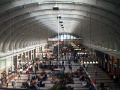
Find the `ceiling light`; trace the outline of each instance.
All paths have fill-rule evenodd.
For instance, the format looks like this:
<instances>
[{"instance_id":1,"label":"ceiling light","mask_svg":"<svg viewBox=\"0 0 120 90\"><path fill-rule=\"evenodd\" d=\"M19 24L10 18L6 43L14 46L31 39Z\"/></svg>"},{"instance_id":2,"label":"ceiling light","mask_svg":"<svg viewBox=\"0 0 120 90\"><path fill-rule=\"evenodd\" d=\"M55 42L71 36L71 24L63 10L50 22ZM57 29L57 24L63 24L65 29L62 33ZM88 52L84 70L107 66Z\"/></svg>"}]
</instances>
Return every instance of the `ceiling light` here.
<instances>
[{"instance_id":1,"label":"ceiling light","mask_svg":"<svg viewBox=\"0 0 120 90\"><path fill-rule=\"evenodd\" d=\"M61 18L61 17L60 13L57 17L57 18Z\"/></svg>"},{"instance_id":2,"label":"ceiling light","mask_svg":"<svg viewBox=\"0 0 120 90\"><path fill-rule=\"evenodd\" d=\"M116 51L118 50L113 50Z\"/></svg>"},{"instance_id":3,"label":"ceiling light","mask_svg":"<svg viewBox=\"0 0 120 90\"><path fill-rule=\"evenodd\" d=\"M56 4L53 8L53 10L59 10L59 8Z\"/></svg>"},{"instance_id":4,"label":"ceiling light","mask_svg":"<svg viewBox=\"0 0 120 90\"><path fill-rule=\"evenodd\" d=\"M72 2L66 2L69 3L74 3Z\"/></svg>"},{"instance_id":5,"label":"ceiling light","mask_svg":"<svg viewBox=\"0 0 120 90\"><path fill-rule=\"evenodd\" d=\"M41 4L39 1L38 4Z\"/></svg>"},{"instance_id":6,"label":"ceiling light","mask_svg":"<svg viewBox=\"0 0 120 90\"><path fill-rule=\"evenodd\" d=\"M63 23L63 21L58 22L61 23Z\"/></svg>"}]
</instances>

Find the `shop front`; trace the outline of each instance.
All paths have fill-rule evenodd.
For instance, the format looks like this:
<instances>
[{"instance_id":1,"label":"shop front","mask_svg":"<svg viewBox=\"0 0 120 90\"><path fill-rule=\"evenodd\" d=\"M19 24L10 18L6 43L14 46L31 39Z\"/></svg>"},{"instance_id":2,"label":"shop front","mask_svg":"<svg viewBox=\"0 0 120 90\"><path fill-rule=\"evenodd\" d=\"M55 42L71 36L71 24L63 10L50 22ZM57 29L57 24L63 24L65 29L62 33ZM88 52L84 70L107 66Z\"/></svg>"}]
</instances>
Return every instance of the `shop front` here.
<instances>
[{"instance_id":1,"label":"shop front","mask_svg":"<svg viewBox=\"0 0 120 90\"><path fill-rule=\"evenodd\" d=\"M109 55L105 53L104 54L104 58L105 66L104 67L105 71L109 73Z\"/></svg>"},{"instance_id":2,"label":"shop front","mask_svg":"<svg viewBox=\"0 0 120 90\"><path fill-rule=\"evenodd\" d=\"M9 81L15 77L14 69L12 68L14 68L13 63L13 58L11 57L6 57L1 59L0 60L0 73L1 73L0 77L2 84L7 82L8 79ZM1 86L2 86L2 85L1 84Z\"/></svg>"},{"instance_id":3,"label":"shop front","mask_svg":"<svg viewBox=\"0 0 120 90\"><path fill-rule=\"evenodd\" d=\"M113 58L113 74L117 75L118 71L117 69L118 65L117 67L118 63L118 59L114 57Z\"/></svg>"}]
</instances>

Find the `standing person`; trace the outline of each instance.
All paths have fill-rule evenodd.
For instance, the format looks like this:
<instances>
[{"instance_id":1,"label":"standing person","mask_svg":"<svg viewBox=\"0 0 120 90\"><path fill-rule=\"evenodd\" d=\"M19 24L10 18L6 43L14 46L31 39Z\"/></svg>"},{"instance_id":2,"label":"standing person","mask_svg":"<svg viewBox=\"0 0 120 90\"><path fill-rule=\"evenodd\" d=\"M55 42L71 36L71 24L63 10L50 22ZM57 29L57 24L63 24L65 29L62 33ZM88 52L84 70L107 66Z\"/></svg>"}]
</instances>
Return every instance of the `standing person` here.
<instances>
[{"instance_id":1,"label":"standing person","mask_svg":"<svg viewBox=\"0 0 120 90\"><path fill-rule=\"evenodd\" d=\"M4 84L4 78L1 78L1 83Z\"/></svg>"},{"instance_id":2,"label":"standing person","mask_svg":"<svg viewBox=\"0 0 120 90\"><path fill-rule=\"evenodd\" d=\"M8 88L9 79L7 79L6 85Z\"/></svg>"},{"instance_id":3,"label":"standing person","mask_svg":"<svg viewBox=\"0 0 120 90\"><path fill-rule=\"evenodd\" d=\"M62 65L63 70L65 71L65 67L66 66Z\"/></svg>"},{"instance_id":4,"label":"standing person","mask_svg":"<svg viewBox=\"0 0 120 90\"><path fill-rule=\"evenodd\" d=\"M116 75L114 73L113 78L115 82L116 80Z\"/></svg>"},{"instance_id":5,"label":"standing person","mask_svg":"<svg viewBox=\"0 0 120 90\"><path fill-rule=\"evenodd\" d=\"M97 87L97 82L95 78L93 82L95 87L96 89Z\"/></svg>"},{"instance_id":6,"label":"standing person","mask_svg":"<svg viewBox=\"0 0 120 90\"><path fill-rule=\"evenodd\" d=\"M20 69L20 73L22 76L22 71L23 71L21 67Z\"/></svg>"},{"instance_id":7,"label":"standing person","mask_svg":"<svg viewBox=\"0 0 120 90\"><path fill-rule=\"evenodd\" d=\"M85 69L87 72L88 65L89 64L85 64Z\"/></svg>"},{"instance_id":8,"label":"standing person","mask_svg":"<svg viewBox=\"0 0 120 90\"><path fill-rule=\"evenodd\" d=\"M94 73L97 77L97 71L96 68Z\"/></svg>"},{"instance_id":9,"label":"standing person","mask_svg":"<svg viewBox=\"0 0 120 90\"><path fill-rule=\"evenodd\" d=\"M110 85L108 83L107 88L107 90L110 90Z\"/></svg>"},{"instance_id":10,"label":"standing person","mask_svg":"<svg viewBox=\"0 0 120 90\"><path fill-rule=\"evenodd\" d=\"M62 65L64 65L64 61L62 59Z\"/></svg>"},{"instance_id":11,"label":"standing person","mask_svg":"<svg viewBox=\"0 0 120 90\"><path fill-rule=\"evenodd\" d=\"M28 72L28 82L30 79L30 74Z\"/></svg>"},{"instance_id":12,"label":"standing person","mask_svg":"<svg viewBox=\"0 0 120 90\"><path fill-rule=\"evenodd\" d=\"M103 81L100 85L101 89L104 90L104 84Z\"/></svg>"},{"instance_id":13,"label":"standing person","mask_svg":"<svg viewBox=\"0 0 120 90\"><path fill-rule=\"evenodd\" d=\"M14 88L14 84L15 84L13 80L12 83L13 88Z\"/></svg>"},{"instance_id":14,"label":"standing person","mask_svg":"<svg viewBox=\"0 0 120 90\"><path fill-rule=\"evenodd\" d=\"M69 65L69 69L72 73L72 67L73 66Z\"/></svg>"},{"instance_id":15,"label":"standing person","mask_svg":"<svg viewBox=\"0 0 120 90\"><path fill-rule=\"evenodd\" d=\"M18 81L20 79L21 81L21 76L22 75L18 74Z\"/></svg>"},{"instance_id":16,"label":"standing person","mask_svg":"<svg viewBox=\"0 0 120 90\"><path fill-rule=\"evenodd\" d=\"M16 80L15 80L11 82L13 83L12 84L13 88L16 88L17 84Z\"/></svg>"},{"instance_id":17,"label":"standing person","mask_svg":"<svg viewBox=\"0 0 120 90\"><path fill-rule=\"evenodd\" d=\"M7 82L7 76L5 79L5 85Z\"/></svg>"},{"instance_id":18,"label":"standing person","mask_svg":"<svg viewBox=\"0 0 120 90\"><path fill-rule=\"evenodd\" d=\"M31 66L30 71L33 72L33 66Z\"/></svg>"},{"instance_id":19,"label":"standing person","mask_svg":"<svg viewBox=\"0 0 120 90\"><path fill-rule=\"evenodd\" d=\"M66 64L64 63L65 59L65 55L63 55L63 58L62 65Z\"/></svg>"},{"instance_id":20,"label":"standing person","mask_svg":"<svg viewBox=\"0 0 120 90\"><path fill-rule=\"evenodd\" d=\"M38 71L38 63L36 63L35 66L36 71Z\"/></svg>"},{"instance_id":21,"label":"standing person","mask_svg":"<svg viewBox=\"0 0 120 90\"><path fill-rule=\"evenodd\" d=\"M80 65L78 63L77 70L78 72L80 69Z\"/></svg>"},{"instance_id":22,"label":"standing person","mask_svg":"<svg viewBox=\"0 0 120 90\"><path fill-rule=\"evenodd\" d=\"M18 87L17 86L17 82L15 78L14 83L14 88Z\"/></svg>"},{"instance_id":23,"label":"standing person","mask_svg":"<svg viewBox=\"0 0 120 90\"><path fill-rule=\"evenodd\" d=\"M94 79L93 83L96 85L96 79Z\"/></svg>"},{"instance_id":24,"label":"standing person","mask_svg":"<svg viewBox=\"0 0 120 90\"><path fill-rule=\"evenodd\" d=\"M36 75L36 70L37 72L35 65L34 67L34 72Z\"/></svg>"},{"instance_id":25,"label":"standing person","mask_svg":"<svg viewBox=\"0 0 120 90\"><path fill-rule=\"evenodd\" d=\"M27 73L29 74L30 73L30 69L29 67Z\"/></svg>"}]
</instances>

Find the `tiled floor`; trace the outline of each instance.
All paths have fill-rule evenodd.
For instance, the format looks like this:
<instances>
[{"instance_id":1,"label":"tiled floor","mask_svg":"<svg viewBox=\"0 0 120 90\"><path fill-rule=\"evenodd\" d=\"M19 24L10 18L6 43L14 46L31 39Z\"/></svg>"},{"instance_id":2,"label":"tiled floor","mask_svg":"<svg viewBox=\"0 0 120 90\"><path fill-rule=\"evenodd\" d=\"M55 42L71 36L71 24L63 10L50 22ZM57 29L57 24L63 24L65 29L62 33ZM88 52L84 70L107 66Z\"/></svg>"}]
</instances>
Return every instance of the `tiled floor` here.
<instances>
[{"instance_id":1,"label":"tiled floor","mask_svg":"<svg viewBox=\"0 0 120 90\"><path fill-rule=\"evenodd\" d=\"M82 85L81 86L81 81L80 83L79 78L73 78L74 82L74 84L67 84L67 86L73 86L74 88L74 90L89 90L89 88L85 87ZM18 77L14 78L17 80L17 88L21 88L22 82L28 81L27 80L27 74L22 74L21 79L22 80L18 80ZM55 85L50 82L51 78L52 77L47 77L49 78L45 81L42 82L45 83L45 87L41 87L42 90L46 90L52 87L53 85ZM72 61L72 71L76 71L77 67L77 63L73 63ZM8 86L8 88L14 88L12 86L12 82L14 79L11 81L10 82ZM65 72L68 72L69 71L68 66L65 66ZM46 72L49 72L51 70L46 70ZM2 86L5 87L6 87L6 85ZM43 70L38 71L40 72Z\"/></svg>"},{"instance_id":2,"label":"tiled floor","mask_svg":"<svg viewBox=\"0 0 120 90\"><path fill-rule=\"evenodd\" d=\"M107 84L110 84L112 89L113 90L120 90L115 82L104 72L97 66L95 66L91 64L87 67L89 68L87 70L89 77L90 75L91 80L93 81L95 78L97 82L96 86L97 88L97 90L99 90L99 86L101 82L104 82L106 87ZM75 78L74 76L73 81L74 79L74 84L67 84L67 86L71 86L74 87L74 90L89 90L89 88L83 86L79 80L79 78ZM20 80L19 81L17 76L15 79L17 80L17 88L21 88L22 84L22 82L23 82L27 81L28 77L27 78L27 73L26 75L24 71L24 75L23 73ZM48 76L47 80L42 82L45 83L45 87L41 87L40 90L46 90L52 87L53 85L55 85L50 82L51 78L51 77ZM72 71L76 71L77 67L77 63L73 63L72 61ZM12 86L12 82L14 79L11 81L10 82L8 86L8 88L14 88ZM68 72L69 71L68 66L65 66L65 72ZM94 75L94 70L97 69L97 76ZM51 70L46 70L46 72L48 72ZM6 87L6 85L2 86L5 87ZM38 71L40 72L43 70Z\"/></svg>"}]
</instances>

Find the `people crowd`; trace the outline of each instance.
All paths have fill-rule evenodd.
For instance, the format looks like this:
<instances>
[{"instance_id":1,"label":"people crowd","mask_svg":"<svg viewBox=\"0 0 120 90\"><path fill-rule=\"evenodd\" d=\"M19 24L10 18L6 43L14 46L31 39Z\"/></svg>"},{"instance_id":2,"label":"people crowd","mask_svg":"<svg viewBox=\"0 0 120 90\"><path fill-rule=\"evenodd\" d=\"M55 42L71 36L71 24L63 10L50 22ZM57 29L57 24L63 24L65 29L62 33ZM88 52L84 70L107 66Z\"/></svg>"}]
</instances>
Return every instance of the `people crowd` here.
<instances>
[{"instance_id":1,"label":"people crowd","mask_svg":"<svg viewBox=\"0 0 120 90\"><path fill-rule=\"evenodd\" d=\"M46 84L42 82L45 81L47 79L48 75L49 74L50 74L51 77L53 74L53 72L52 72L55 68L59 68L63 70L64 72L67 66L69 69L68 74L69 72L69 77L73 78L74 76L78 78L79 78L79 79L81 83L81 85L83 85L87 87L91 86L90 85L90 81L83 68L86 68L87 71L88 65L84 64L86 65L80 65L78 62L80 58L81 57L76 54L75 55L73 54L68 53L64 54L61 54L58 59L57 54L55 58L57 62L51 62L47 63L46 61L34 60L34 62L31 62L33 63L27 65L26 69L26 73L28 76L28 77L27 81L23 82L21 87L24 88L38 89L38 88L46 86L44 85ZM21 78L22 73L23 75L23 69L21 66L17 72L18 74L18 80L22 79ZM72 63L70 62L78 63L77 66L78 64L76 71L73 72L72 69ZM17 82L15 79L12 83L13 88L16 88L17 84ZM48 69L52 71L50 73L47 73L46 74L45 69ZM57 80L56 78L56 82L59 82L58 78ZM39 71L43 70L42 71L42 72ZM57 60L60 59L59 61Z\"/></svg>"}]
</instances>

